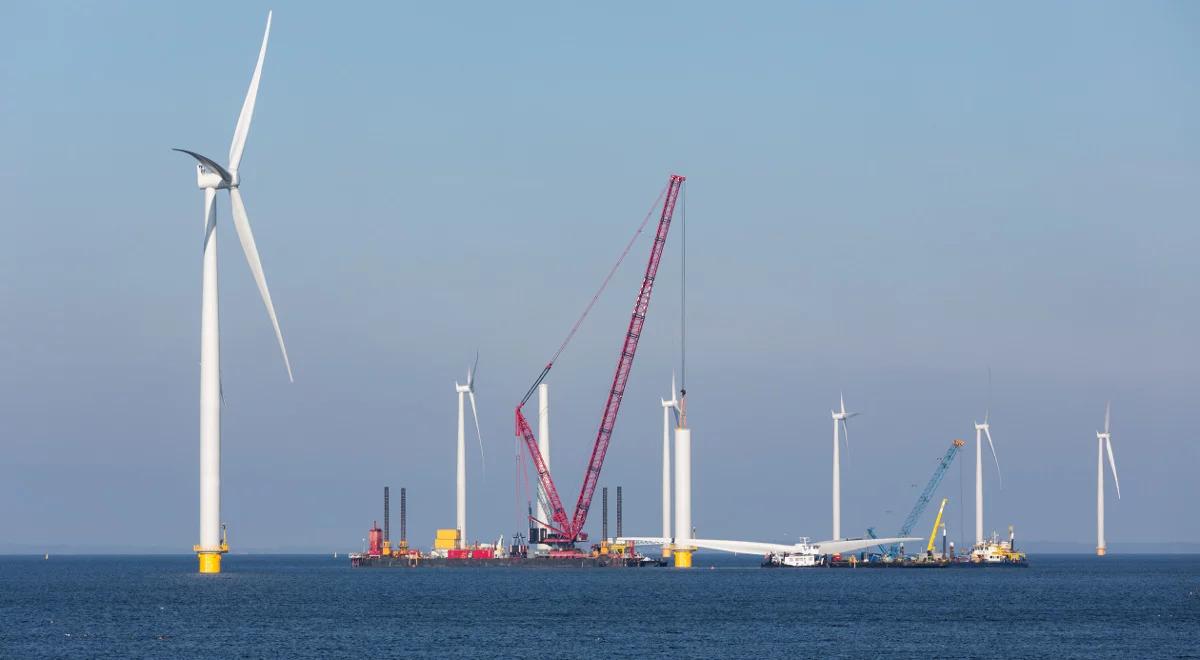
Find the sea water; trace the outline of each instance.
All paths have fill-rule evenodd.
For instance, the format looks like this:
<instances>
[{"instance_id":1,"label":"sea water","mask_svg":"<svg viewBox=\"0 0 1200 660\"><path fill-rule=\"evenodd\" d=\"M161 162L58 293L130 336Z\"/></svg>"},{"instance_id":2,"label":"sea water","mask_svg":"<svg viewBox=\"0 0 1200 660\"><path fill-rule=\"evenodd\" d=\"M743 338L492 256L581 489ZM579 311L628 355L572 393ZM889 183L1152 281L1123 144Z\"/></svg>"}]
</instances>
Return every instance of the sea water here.
<instances>
[{"instance_id":1,"label":"sea water","mask_svg":"<svg viewBox=\"0 0 1200 660\"><path fill-rule=\"evenodd\" d=\"M698 554L694 569L351 569L345 556L225 556L222 575L197 575L194 556L105 556L0 557L0 658L331 658L335 657L638 658L871 658L1095 658L1200 657L1200 556L1031 556L1030 568L949 569L762 569L754 558Z\"/></svg>"}]
</instances>

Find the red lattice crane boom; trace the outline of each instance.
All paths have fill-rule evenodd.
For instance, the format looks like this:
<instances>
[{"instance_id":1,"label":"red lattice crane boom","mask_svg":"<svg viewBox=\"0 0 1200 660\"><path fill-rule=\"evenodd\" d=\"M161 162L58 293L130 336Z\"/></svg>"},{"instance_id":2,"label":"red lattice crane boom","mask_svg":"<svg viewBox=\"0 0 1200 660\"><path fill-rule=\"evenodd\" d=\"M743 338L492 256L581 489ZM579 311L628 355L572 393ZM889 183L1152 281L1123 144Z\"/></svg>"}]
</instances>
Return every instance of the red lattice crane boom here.
<instances>
[{"instance_id":1,"label":"red lattice crane boom","mask_svg":"<svg viewBox=\"0 0 1200 660\"><path fill-rule=\"evenodd\" d=\"M562 545L571 545L578 540L586 539L583 529L615 425L647 314L657 272L662 256L678 196L686 177L679 175L671 175L643 281L632 313L598 431L576 506L573 518L568 518L530 425L521 411L530 394L515 410L517 435L523 438L537 470L539 482L549 502L552 521L538 521L550 527L554 534L547 542ZM552 366L552 362L546 366L538 380L539 383Z\"/></svg>"}]
</instances>

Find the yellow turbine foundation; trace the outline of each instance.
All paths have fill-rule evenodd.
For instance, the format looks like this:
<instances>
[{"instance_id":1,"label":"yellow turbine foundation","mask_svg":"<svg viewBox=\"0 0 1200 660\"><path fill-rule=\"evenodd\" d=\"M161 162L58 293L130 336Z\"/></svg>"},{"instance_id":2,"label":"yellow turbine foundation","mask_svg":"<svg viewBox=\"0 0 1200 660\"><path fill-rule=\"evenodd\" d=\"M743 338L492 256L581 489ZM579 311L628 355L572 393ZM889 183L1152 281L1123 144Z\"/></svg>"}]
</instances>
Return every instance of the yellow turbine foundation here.
<instances>
[{"instance_id":1,"label":"yellow turbine foundation","mask_svg":"<svg viewBox=\"0 0 1200 660\"><path fill-rule=\"evenodd\" d=\"M673 553L674 555L674 567L679 568L692 568L692 554L694 552L690 549L675 549Z\"/></svg>"},{"instance_id":2,"label":"yellow turbine foundation","mask_svg":"<svg viewBox=\"0 0 1200 660\"><path fill-rule=\"evenodd\" d=\"M662 553L661 555L663 559L670 559L672 556L672 547L668 544L664 544L662 547Z\"/></svg>"},{"instance_id":3,"label":"yellow turbine foundation","mask_svg":"<svg viewBox=\"0 0 1200 660\"><path fill-rule=\"evenodd\" d=\"M221 554L218 552L198 552L199 566L199 572L203 574L218 574L221 570Z\"/></svg>"},{"instance_id":4,"label":"yellow turbine foundation","mask_svg":"<svg viewBox=\"0 0 1200 660\"><path fill-rule=\"evenodd\" d=\"M1097 556L1105 556L1106 554L1106 548L1104 547L1098 547L1096 551Z\"/></svg>"},{"instance_id":5,"label":"yellow turbine foundation","mask_svg":"<svg viewBox=\"0 0 1200 660\"><path fill-rule=\"evenodd\" d=\"M221 571L221 555L228 552L229 547L223 541L219 548L212 550L202 549L200 545L195 545L193 549L197 554L199 565L199 573L204 574L219 574Z\"/></svg>"}]
</instances>

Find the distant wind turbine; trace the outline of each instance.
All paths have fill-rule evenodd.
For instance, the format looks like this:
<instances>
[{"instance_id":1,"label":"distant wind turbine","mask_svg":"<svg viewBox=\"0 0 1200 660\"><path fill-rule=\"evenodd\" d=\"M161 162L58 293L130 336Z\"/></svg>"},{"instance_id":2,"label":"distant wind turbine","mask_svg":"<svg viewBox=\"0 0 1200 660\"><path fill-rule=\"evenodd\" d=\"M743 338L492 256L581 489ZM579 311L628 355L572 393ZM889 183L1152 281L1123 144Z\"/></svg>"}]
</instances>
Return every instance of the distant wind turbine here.
<instances>
[{"instance_id":1,"label":"distant wind turbine","mask_svg":"<svg viewBox=\"0 0 1200 660\"><path fill-rule=\"evenodd\" d=\"M840 531L841 504L840 499L840 462L839 425L844 434L844 440L848 453L848 429L847 420L858 415L858 412L850 413L846 411L844 395L840 393L840 411L831 410L833 422L833 469L832 473L833 525L833 541L842 539Z\"/></svg>"},{"instance_id":2,"label":"distant wind turbine","mask_svg":"<svg viewBox=\"0 0 1200 660\"><path fill-rule=\"evenodd\" d=\"M1106 552L1105 525L1104 490L1104 474L1105 452L1107 450L1108 461L1112 471L1118 499L1120 499L1119 482L1112 448L1110 428L1110 403L1106 403L1104 432L1096 432L1098 443L1097 486L1097 556L1104 556Z\"/></svg>"},{"instance_id":3,"label":"distant wind turbine","mask_svg":"<svg viewBox=\"0 0 1200 660\"><path fill-rule=\"evenodd\" d=\"M983 512L983 481L982 458L982 440L985 435L994 459L1000 486L1002 489L1002 478L999 467L998 459L990 433L990 405L985 411L985 418L983 423L975 423L976 437L976 544L982 544L984 539Z\"/></svg>"},{"instance_id":4,"label":"distant wind turbine","mask_svg":"<svg viewBox=\"0 0 1200 660\"><path fill-rule=\"evenodd\" d=\"M466 529L466 479L464 395L469 398L473 418L476 428L482 460L484 455L482 439L478 420L474 386L478 362L478 352L475 358L474 365L467 370L466 385L455 384L458 397L457 440L457 469L456 473L457 491L456 505L460 547L465 547L467 542Z\"/></svg>"}]
</instances>

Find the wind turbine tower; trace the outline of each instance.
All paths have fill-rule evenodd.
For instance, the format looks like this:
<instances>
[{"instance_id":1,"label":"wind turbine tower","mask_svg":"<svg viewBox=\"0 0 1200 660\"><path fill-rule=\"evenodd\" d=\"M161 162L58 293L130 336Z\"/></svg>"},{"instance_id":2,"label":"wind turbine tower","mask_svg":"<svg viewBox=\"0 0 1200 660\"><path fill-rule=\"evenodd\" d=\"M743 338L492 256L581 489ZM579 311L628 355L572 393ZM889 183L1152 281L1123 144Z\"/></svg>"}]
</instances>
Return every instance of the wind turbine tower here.
<instances>
[{"instance_id":1,"label":"wind turbine tower","mask_svg":"<svg viewBox=\"0 0 1200 660\"><path fill-rule=\"evenodd\" d=\"M679 411L679 403L676 394L675 378L673 373L670 400L660 400L663 409L662 478L662 535L664 539L671 539L671 480L670 473L671 469L670 452L670 421L671 411ZM662 550L662 557L668 559L671 555L671 545L663 545Z\"/></svg>"},{"instance_id":2,"label":"wind turbine tower","mask_svg":"<svg viewBox=\"0 0 1200 660\"><path fill-rule=\"evenodd\" d=\"M474 385L478 361L478 353L474 364L467 372L466 385L454 384L458 397L457 438L456 489L456 517L458 533L458 548L464 548L467 543L466 518L466 473L465 450L465 425L464 396L469 399L480 445L481 459L483 454L483 448L477 413Z\"/></svg>"},{"instance_id":3,"label":"wind turbine tower","mask_svg":"<svg viewBox=\"0 0 1200 660\"><path fill-rule=\"evenodd\" d=\"M840 411L831 411L833 422L833 460L832 483L832 500L833 540L842 540L840 529L841 518L840 485L840 463L839 424L844 431L845 441L848 450L848 431L847 420L860 413L847 413L844 401L844 395L840 395Z\"/></svg>"},{"instance_id":4,"label":"wind turbine tower","mask_svg":"<svg viewBox=\"0 0 1200 660\"><path fill-rule=\"evenodd\" d=\"M1098 448L1097 479L1097 547L1096 552L1098 556L1106 556L1104 493L1104 474L1105 452L1107 448L1108 461L1112 471L1117 492L1118 500L1120 497L1119 482L1112 449L1110 427L1110 404L1106 404L1104 432L1097 432Z\"/></svg>"},{"instance_id":5,"label":"wind turbine tower","mask_svg":"<svg viewBox=\"0 0 1200 660\"><path fill-rule=\"evenodd\" d=\"M292 374L284 343L240 190L239 168L252 119L270 32L271 16L269 11L259 55L235 129L229 154L228 169L209 158L193 151L174 149L191 156L197 161L197 184L204 194L204 234L202 268L200 411L200 542L193 547L198 557L200 573L220 573L221 554L229 551L220 518L221 381L219 323L216 203L218 190L228 190L231 200L233 224L270 319L291 381Z\"/></svg>"},{"instance_id":6,"label":"wind turbine tower","mask_svg":"<svg viewBox=\"0 0 1200 660\"><path fill-rule=\"evenodd\" d=\"M692 568L692 554L695 549L690 542L692 538L691 503L691 437L686 418L686 391L680 391L679 420L675 432L675 532L672 547L675 568Z\"/></svg>"}]
</instances>

